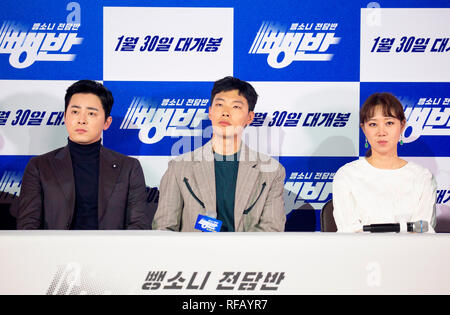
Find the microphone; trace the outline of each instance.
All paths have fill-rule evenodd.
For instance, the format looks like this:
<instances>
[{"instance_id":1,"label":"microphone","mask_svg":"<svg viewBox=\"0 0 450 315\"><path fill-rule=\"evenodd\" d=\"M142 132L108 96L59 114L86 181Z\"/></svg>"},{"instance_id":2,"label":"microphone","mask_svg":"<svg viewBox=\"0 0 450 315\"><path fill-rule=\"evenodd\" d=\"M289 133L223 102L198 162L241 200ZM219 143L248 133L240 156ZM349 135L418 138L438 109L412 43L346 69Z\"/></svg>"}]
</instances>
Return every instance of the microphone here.
<instances>
[{"instance_id":1,"label":"microphone","mask_svg":"<svg viewBox=\"0 0 450 315\"><path fill-rule=\"evenodd\" d=\"M428 222L424 221L419 221L415 222L409 222L401 224L399 223L381 224L377 224L367 225L363 226L363 231L373 233L381 233L394 232L398 233L404 231L415 233L424 233L428 232L429 228ZM406 223L406 229L404 228Z\"/></svg>"}]
</instances>

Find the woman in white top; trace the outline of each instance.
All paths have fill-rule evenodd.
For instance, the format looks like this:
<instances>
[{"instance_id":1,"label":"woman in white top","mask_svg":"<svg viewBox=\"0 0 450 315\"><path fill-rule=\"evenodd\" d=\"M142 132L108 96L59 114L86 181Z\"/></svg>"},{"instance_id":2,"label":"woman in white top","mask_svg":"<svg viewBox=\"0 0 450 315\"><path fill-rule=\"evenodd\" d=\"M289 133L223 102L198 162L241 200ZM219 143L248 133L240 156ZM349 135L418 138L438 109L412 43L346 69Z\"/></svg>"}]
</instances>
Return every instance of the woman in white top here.
<instances>
[{"instance_id":1,"label":"woman in white top","mask_svg":"<svg viewBox=\"0 0 450 315\"><path fill-rule=\"evenodd\" d=\"M366 100L360 112L360 125L366 137L366 149L370 143L370 148L365 157L347 164L340 168L335 175L333 183L333 194L334 216L339 232L361 232L364 225L374 224L415 222L421 220L429 222L429 229L432 233L436 224L436 183L430 171L412 162L408 162L398 157L397 152L397 144L402 145L401 135L405 128L406 122L403 107L397 98L389 93L375 93Z\"/></svg>"}]
</instances>

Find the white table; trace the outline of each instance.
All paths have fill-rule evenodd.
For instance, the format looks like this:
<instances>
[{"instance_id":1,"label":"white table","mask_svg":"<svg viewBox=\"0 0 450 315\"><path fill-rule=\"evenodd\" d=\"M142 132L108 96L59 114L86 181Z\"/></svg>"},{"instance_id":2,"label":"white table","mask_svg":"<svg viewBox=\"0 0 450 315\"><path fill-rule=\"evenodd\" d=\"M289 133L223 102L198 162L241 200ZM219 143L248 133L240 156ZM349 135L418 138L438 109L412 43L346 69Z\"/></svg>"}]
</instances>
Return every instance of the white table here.
<instances>
[{"instance_id":1,"label":"white table","mask_svg":"<svg viewBox=\"0 0 450 315\"><path fill-rule=\"evenodd\" d=\"M0 294L137 294L194 295L355 294L450 294L450 235L442 234L377 234L292 233L179 233L152 231L5 231L0 233ZM169 285L180 285L180 289L168 289ZM177 275L182 278L172 282Z\"/></svg>"}]
</instances>

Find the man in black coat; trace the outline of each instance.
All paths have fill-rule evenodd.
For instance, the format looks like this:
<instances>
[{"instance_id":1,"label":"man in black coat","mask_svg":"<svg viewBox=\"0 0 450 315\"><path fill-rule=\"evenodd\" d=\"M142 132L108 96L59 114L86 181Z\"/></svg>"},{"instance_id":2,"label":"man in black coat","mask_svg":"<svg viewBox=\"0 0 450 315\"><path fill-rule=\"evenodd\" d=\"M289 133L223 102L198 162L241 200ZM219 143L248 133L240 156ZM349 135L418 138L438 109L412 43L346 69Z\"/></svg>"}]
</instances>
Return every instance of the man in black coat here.
<instances>
[{"instance_id":1,"label":"man in black coat","mask_svg":"<svg viewBox=\"0 0 450 315\"><path fill-rule=\"evenodd\" d=\"M31 159L27 166L23 177L21 191L17 211L17 229L93 230L148 229L150 224L146 215L146 196L144 175L139 161L108 149L101 145L102 132L110 127L112 120L110 114L114 100L111 92L101 84L91 80L83 80L77 82L68 88L65 98L65 123L69 136L67 146Z\"/></svg>"}]
</instances>

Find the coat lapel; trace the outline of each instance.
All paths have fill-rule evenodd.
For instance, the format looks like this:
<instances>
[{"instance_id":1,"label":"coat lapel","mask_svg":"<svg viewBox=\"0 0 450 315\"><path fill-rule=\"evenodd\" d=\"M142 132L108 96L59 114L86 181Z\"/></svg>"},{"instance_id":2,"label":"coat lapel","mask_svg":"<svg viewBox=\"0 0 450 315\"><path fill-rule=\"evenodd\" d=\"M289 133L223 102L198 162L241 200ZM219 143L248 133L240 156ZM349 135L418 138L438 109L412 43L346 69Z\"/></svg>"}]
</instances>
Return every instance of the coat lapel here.
<instances>
[{"instance_id":1,"label":"coat lapel","mask_svg":"<svg viewBox=\"0 0 450 315\"><path fill-rule=\"evenodd\" d=\"M68 145L56 153L53 166L55 176L63 192L65 198L70 206L69 210L69 217L73 216L73 212L75 207L75 183L74 179L72 162Z\"/></svg>"},{"instance_id":2,"label":"coat lapel","mask_svg":"<svg viewBox=\"0 0 450 315\"><path fill-rule=\"evenodd\" d=\"M102 146L100 150L99 181L98 209L99 227L103 217L107 209L108 203L110 199L117 181L122 169L121 160L114 158L109 151L108 151Z\"/></svg>"},{"instance_id":3,"label":"coat lapel","mask_svg":"<svg viewBox=\"0 0 450 315\"><path fill-rule=\"evenodd\" d=\"M208 141L208 143L195 153L194 156L193 171L199 192L201 196L200 197L205 204L206 211L208 216L216 218L217 217L216 202L216 188L215 181L214 158L212 147L212 143Z\"/></svg>"},{"instance_id":4,"label":"coat lapel","mask_svg":"<svg viewBox=\"0 0 450 315\"><path fill-rule=\"evenodd\" d=\"M245 144L242 144L236 186L235 204L234 208L235 220L235 231L243 231L241 222L244 210L251 200L250 199L254 190L258 177L260 173L258 165L257 156L254 151L250 150Z\"/></svg>"}]
</instances>

